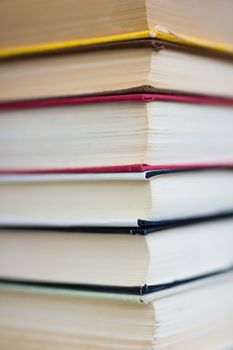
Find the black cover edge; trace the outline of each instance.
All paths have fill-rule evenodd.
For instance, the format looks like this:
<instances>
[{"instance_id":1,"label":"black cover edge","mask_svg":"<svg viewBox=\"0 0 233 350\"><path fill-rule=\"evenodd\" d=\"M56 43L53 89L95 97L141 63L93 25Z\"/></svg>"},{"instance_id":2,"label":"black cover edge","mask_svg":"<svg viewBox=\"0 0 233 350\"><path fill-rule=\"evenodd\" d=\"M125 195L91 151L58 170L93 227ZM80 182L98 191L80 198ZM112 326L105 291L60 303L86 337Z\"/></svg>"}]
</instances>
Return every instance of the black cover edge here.
<instances>
[{"instance_id":1,"label":"black cover edge","mask_svg":"<svg viewBox=\"0 0 233 350\"><path fill-rule=\"evenodd\" d=\"M135 229L137 234L138 233L144 232L144 228L140 228L134 227L136 228L126 227L92 227L84 226L86 227L80 226L57 226L35 225L37 226L31 225L12 225L8 224L10 225L0 225L0 235L3 230L15 230L20 232L23 231L30 231L32 230L36 232L40 230L41 234L48 232L46 231L52 232L61 233L63 234L67 232L68 233L74 233L74 234L78 233L82 234L82 233L86 234L90 233L103 234L135 234Z\"/></svg>"},{"instance_id":2,"label":"black cover edge","mask_svg":"<svg viewBox=\"0 0 233 350\"><path fill-rule=\"evenodd\" d=\"M233 209L227 212L221 212L203 216L199 217L193 217L177 219L166 220L156 221L150 221L142 219L138 219L137 223L140 228L151 228L163 230L164 229L187 225L203 223L212 221L217 220L225 219L233 217Z\"/></svg>"},{"instance_id":3,"label":"black cover edge","mask_svg":"<svg viewBox=\"0 0 233 350\"><path fill-rule=\"evenodd\" d=\"M233 171L233 166L228 165L230 166L225 166L220 168L219 166L209 168L204 166L199 168L189 168L171 169L166 169L166 168L158 170L151 170L145 171L145 178L149 180L150 179L157 176L162 175L170 174L183 173L203 172L210 172L214 171L215 172L217 171L222 172L229 171Z\"/></svg>"},{"instance_id":4,"label":"black cover edge","mask_svg":"<svg viewBox=\"0 0 233 350\"><path fill-rule=\"evenodd\" d=\"M205 274L182 280L178 280L170 283L161 284L157 285L148 285L128 287L126 286L115 286L87 284L61 283L52 282L30 281L16 279L12 279L0 278L0 283L9 284L17 284L22 286L26 286L41 287L58 289L77 290L98 292L122 294L143 295L158 292L170 289L179 286L185 285L189 283L203 280L230 272L233 272L233 266Z\"/></svg>"},{"instance_id":5,"label":"black cover edge","mask_svg":"<svg viewBox=\"0 0 233 350\"><path fill-rule=\"evenodd\" d=\"M107 234L126 235L139 235L144 236L150 233L157 232L164 230L168 228L176 227L177 226L169 223L168 225L158 225L155 227L74 227L70 227L62 226L58 227L46 226L33 226L29 225L25 226L23 225L19 226L11 225L0 225L0 233L7 231L14 230L18 232L25 232L29 231L40 232L40 234L45 234L48 232L53 233L51 232L65 234L65 233L80 234L104 234L109 235Z\"/></svg>"},{"instance_id":6,"label":"black cover edge","mask_svg":"<svg viewBox=\"0 0 233 350\"><path fill-rule=\"evenodd\" d=\"M165 283L165 284L146 286L148 285L143 286L142 295L145 294L157 292L164 290L166 290L179 286L185 285L193 282L205 280L205 279L221 275L226 273L233 272L233 266L230 266L230 267L212 272L190 278L189 278L182 280L178 280L171 283Z\"/></svg>"},{"instance_id":7,"label":"black cover edge","mask_svg":"<svg viewBox=\"0 0 233 350\"><path fill-rule=\"evenodd\" d=\"M233 209L232 211L219 213L213 215L209 215L200 217L194 217L183 219L177 219L161 221L150 221L138 219L138 227L84 227L72 226L68 227L64 226L49 226L43 225L39 226L27 225L0 225L0 234L6 230L15 230L19 232L25 231L29 231L33 230L35 232L40 231L41 234L48 232L52 232L64 234L64 233L83 234L112 234L135 235L146 235L152 233L158 232L169 229L197 224L205 223L229 219L233 218Z\"/></svg>"}]
</instances>

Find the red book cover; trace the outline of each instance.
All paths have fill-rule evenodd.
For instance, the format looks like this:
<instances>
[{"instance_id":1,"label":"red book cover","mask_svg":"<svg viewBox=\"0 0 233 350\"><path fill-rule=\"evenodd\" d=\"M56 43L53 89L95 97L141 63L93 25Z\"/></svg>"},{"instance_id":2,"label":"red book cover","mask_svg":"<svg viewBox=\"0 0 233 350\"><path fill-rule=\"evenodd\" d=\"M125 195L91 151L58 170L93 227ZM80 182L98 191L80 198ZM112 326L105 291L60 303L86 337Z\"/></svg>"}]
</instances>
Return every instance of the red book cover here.
<instances>
[{"instance_id":1,"label":"red book cover","mask_svg":"<svg viewBox=\"0 0 233 350\"><path fill-rule=\"evenodd\" d=\"M0 102L0 110L18 109L35 108L52 107L62 105L90 104L93 103L119 102L130 101L140 102L144 102L148 103L154 101L170 101L184 103L206 104L211 105L218 105L233 106L233 99L225 98L214 97L200 96L180 95L166 94L132 94L122 95L110 95L75 97L54 98L33 100L28 100L8 102Z\"/></svg>"},{"instance_id":2,"label":"red book cover","mask_svg":"<svg viewBox=\"0 0 233 350\"><path fill-rule=\"evenodd\" d=\"M233 106L233 99L212 97L181 95L161 94L130 94L126 95L95 96L83 97L70 97L35 100L4 102L0 102L0 112L3 110L24 109L41 108L46 108L58 106L83 104L87 104L131 101L148 103L152 101L170 101L180 103L205 104L208 105L229 106ZM0 174L46 174L83 173L100 173L107 172L111 173L116 172L142 172L152 170L173 170L213 168L233 168L233 161L232 163L220 164L216 163L210 164L198 164L198 163L190 165L180 164L173 165L139 164L133 164L113 166L90 167L86 168L81 167L76 168L38 169L30 169L26 170L16 169L12 170L4 169L0 170Z\"/></svg>"}]
</instances>

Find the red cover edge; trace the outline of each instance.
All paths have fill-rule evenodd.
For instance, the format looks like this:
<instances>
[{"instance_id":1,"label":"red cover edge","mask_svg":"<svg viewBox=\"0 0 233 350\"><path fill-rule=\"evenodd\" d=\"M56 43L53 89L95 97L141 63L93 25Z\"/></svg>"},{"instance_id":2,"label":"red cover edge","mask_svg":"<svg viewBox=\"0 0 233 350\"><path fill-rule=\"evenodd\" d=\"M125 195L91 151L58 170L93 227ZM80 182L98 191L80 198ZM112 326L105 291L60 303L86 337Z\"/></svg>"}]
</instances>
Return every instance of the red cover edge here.
<instances>
[{"instance_id":1,"label":"red cover edge","mask_svg":"<svg viewBox=\"0 0 233 350\"><path fill-rule=\"evenodd\" d=\"M128 102L132 101L139 102L164 101L187 103L203 104L216 105L233 106L233 99L227 98L214 97L194 96L182 95L160 94L129 94L125 95L117 95L99 96L79 97L75 96L69 97L55 98L36 100L32 100L0 102L0 110L22 109L31 108L35 108L52 107L62 105L66 105L87 104L96 103L119 102Z\"/></svg>"},{"instance_id":2,"label":"red cover edge","mask_svg":"<svg viewBox=\"0 0 233 350\"><path fill-rule=\"evenodd\" d=\"M209 169L233 169L233 163L213 163L211 164L195 164L187 165L183 164L171 165L160 165L138 164L134 164L114 166L93 167L69 168L44 169L28 169L24 170L16 169L4 169L0 170L0 175L11 175L40 174L69 174L92 173L109 173L132 172L159 171L169 170L167 171L184 170Z\"/></svg>"}]
</instances>

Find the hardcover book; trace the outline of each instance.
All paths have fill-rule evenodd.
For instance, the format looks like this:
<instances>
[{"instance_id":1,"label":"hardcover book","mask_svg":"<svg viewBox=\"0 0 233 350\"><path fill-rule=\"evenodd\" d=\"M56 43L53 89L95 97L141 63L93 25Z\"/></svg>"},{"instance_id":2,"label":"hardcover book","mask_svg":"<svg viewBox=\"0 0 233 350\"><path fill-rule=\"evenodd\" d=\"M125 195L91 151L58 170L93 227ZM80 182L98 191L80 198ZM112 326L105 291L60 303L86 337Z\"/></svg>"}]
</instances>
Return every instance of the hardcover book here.
<instances>
[{"instance_id":1,"label":"hardcover book","mask_svg":"<svg viewBox=\"0 0 233 350\"><path fill-rule=\"evenodd\" d=\"M61 226L151 226L154 222L158 223L169 220L185 220L197 217L213 216L217 214L232 212L233 208L233 173L232 169L177 171L154 171L142 173L112 173L90 174L66 174L0 175L0 225L38 225Z\"/></svg>"},{"instance_id":2,"label":"hardcover book","mask_svg":"<svg viewBox=\"0 0 233 350\"><path fill-rule=\"evenodd\" d=\"M232 54L233 50L232 31L233 31L231 15L233 11L233 6L231 0L225 0L223 4L217 0L194 1L182 0L110 0L88 1L62 0L58 2L54 0L47 1L23 0L19 2L13 0L0 2L0 56L4 57L68 49L80 46L125 40L152 38L156 38L182 44L206 48Z\"/></svg>"},{"instance_id":3,"label":"hardcover book","mask_svg":"<svg viewBox=\"0 0 233 350\"><path fill-rule=\"evenodd\" d=\"M40 173L117 172L155 170L209 167L233 167L233 100L190 96L151 94L135 94L129 95L102 96L37 100L6 103L0 103L0 173Z\"/></svg>"},{"instance_id":4,"label":"hardcover book","mask_svg":"<svg viewBox=\"0 0 233 350\"><path fill-rule=\"evenodd\" d=\"M232 272L224 274L162 291L141 296L132 294L87 292L61 288L53 289L46 286L5 284L1 283L0 288L0 347L6 349L13 349L17 338L17 348L27 350L37 350L38 346L46 350L53 348L58 350L84 348L96 350L113 349L124 349L146 350L150 348L176 350L217 349L232 345L233 341L232 329L233 325L233 306L232 302L233 286Z\"/></svg>"},{"instance_id":5,"label":"hardcover book","mask_svg":"<svg viewBox=\"0 0 233 350\"><path fill-rule=\"evenodd\" d=\"M165 92L219 96L233 98L233 78L232 59L212 54L202 54L197 50L187 50L183 47L155 40L119 42L118 44L100 45L92 49L88 48L61 54L42 55L29 58L3 60L0 65L0 101L34 99L80 95L125 93L140 92Z\"/></svg>"},{"instance_id":6,"label":"hardcover book","mask_svg":"<svg viewBox=\"0 0 233 350\"><path fill-rule=\"evenodd\" d=\"M233 237L232 233L233 217L233 212L231 216L194 222L190 225L175 225L171 223L169 229L165 230L154 227L148 228L85 228L38 228L0 228L0 281L36 282L45 283L55 286L59 284L78 287L87 290L100 290L134 292L140 293L157 290L192 279L198 278L231 268L233 264L232 248L233 244Z\"/></svg>"}]
</instances>

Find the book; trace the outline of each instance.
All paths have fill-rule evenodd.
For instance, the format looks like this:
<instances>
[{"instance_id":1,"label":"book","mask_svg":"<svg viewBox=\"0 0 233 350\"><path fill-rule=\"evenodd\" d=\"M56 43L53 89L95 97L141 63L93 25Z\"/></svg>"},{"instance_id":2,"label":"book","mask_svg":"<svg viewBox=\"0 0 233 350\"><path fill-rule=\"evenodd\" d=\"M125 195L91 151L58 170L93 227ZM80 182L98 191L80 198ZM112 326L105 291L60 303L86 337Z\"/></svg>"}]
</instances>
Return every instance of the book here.
<instances>
[{"instance_id":1,"label":"book","mask_svg":"<svg viewBox=\"0 0 233 350\"><path fill-rule=\"evenodd\" d=\"M34 99L80 95L144 92L166 92L217 96L233 98L233 79L232 60L214 55L201 55L199 50L187 50L183 47L153 40L147 41L135 41L99 46L94 49L85 49L66 53L27 58L19 60L2 60L0 67L0 101Z\"/></svg>"},{"instance_id":2,"label":"book","mask_svg":"<svg viewBox=\"0 0 233 350\"><path fill-rule=\"evenodd\" d=\"M191 225L172 227L166 230L156 230L153 226L148 234L146 228L141 230L126 228L119 230L101 228L97 230L89 228L81 229L77 228L71 231L58 229L0 228L0 280L45 283L55 286L60 285L77 286L86 290L93 290L137 292L161 290L167 286L187 280L209 275L233 267L233 258L232 254L233 238L232 232L233 218L233 213L231 217L206 221L200 223L196 222Z\"/></svg>"},{"instance_id":3,"label":"book","mask_svg":"<svg viewBox=\"0 0 233 350\"><path fill-rule=\"evenodd\" d=\"M79 172L93 172L140 171L154 169L173 169L193 167L233 166L233 121L232 117L233 105L233 100L187 96L151 94L134 94L128 95L81 97L0 103L0 173Z\"/></svg>"},{"instance_id":4,"label":"book","mask_svg":"<svg viewBox=\"0 0 233 350\"><path fill-rule=\"evenodd\" d=\"M0 46L0 56L3 57L42 52L46 52L86 45L92 45L107 42L155 37L173 42L216 50L233 54L233 43L231 34L233 30L231 16L233 10L232 1L224 0L224 6L216 0L200 1L191 2L187 0L168 0L164 1L154 0L126 0L112 1L102 0L97 2L93 1L76 0L45 1L34 1L24 0L19 3L15 0L10 2L5 1L0 4Z\"/></svg>"},{"instance_id":5,"label":"book","mask_svg":"<svg viewBox=\"0 0 233 350\"><path fill-rule=\"evenodd\" d=\"M163 291L140 296L131 294L88 292L69 289L57 289L33 285L0 284L0 347L6 349L13 349L17 340L17 348L35 350L39 347L46 350L51 348L62 349L117 349L125 349L145 350L150 348L176 350L217 349L233 344L232 328L233 324L233 306L232 302L233 284L232 273L228 272L220 275Z\"/></svg>"},{"instance_id":6,"label":"book","mask_svg":"<svg viewBox=\"0 0 233 350\"><path fill-rule=\"evenodd\" d=\"M208 169L210 170L176 171L154 171L142 173L111 173L89 174L60 174L4 175L0 176L0 225L29 225L70 226L132 226L151 225L151 223L169 220L187 219L214 215L232 211L233 185L232 187L233 173L232 169Z\"/></svg>"}]
</instances>

